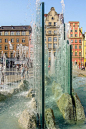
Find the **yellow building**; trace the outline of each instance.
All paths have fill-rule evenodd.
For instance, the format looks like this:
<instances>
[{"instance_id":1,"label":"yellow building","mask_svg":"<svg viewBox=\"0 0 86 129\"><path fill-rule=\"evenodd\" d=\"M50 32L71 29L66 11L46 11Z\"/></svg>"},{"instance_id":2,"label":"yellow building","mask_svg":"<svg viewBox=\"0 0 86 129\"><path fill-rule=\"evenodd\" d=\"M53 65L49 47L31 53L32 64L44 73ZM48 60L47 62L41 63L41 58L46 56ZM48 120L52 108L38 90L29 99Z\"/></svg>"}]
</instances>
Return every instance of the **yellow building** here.
<instances>
[{"instance_id":1,"label":"yellow building","mask_svg":"<svg viewBox=\"0 0 86 129\"><path fill-rule=\"evenodd\" d=\"M45 42L48 48L49 52L49 66L51 63L51 50L53 50L54 54L55 57L56 49L56 48L59 43L60 34L59 33L59 28L60 26L63 22L63 14L57 14L57 12L56 12L54 7L51 7L51 9L49 13L44 15L45 17Z\"/></svg>"},{"instance_id":2,"label":"yellow building","mask_svg":"<svg viewBox=\"0 0 86 129\"><path fill-rule=\"evenodd\" d=\"M83 46L84 60L84 65L86 68L86 33L85 31L85 36Z\"/></svg>"}]
</instances>

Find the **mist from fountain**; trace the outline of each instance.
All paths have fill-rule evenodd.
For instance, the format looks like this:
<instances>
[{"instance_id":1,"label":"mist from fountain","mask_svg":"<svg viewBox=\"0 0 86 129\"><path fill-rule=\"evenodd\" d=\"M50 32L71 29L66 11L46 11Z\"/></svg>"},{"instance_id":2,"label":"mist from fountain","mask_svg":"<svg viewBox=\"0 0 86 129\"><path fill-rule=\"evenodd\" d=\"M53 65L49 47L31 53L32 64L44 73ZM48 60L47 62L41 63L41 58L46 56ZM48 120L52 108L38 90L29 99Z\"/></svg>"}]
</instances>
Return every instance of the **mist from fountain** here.
<instances>
[{"instance_id":1,"label":"mist from fountain","mask_svg":"<svg viewBox=\"0 0 86 129\"><path fill-rule=\"evenodd\" d=\"M53 76L55 76L55 58L53 50L51 50L51 61L50 74Z\"/></svg>"}]
</instances>

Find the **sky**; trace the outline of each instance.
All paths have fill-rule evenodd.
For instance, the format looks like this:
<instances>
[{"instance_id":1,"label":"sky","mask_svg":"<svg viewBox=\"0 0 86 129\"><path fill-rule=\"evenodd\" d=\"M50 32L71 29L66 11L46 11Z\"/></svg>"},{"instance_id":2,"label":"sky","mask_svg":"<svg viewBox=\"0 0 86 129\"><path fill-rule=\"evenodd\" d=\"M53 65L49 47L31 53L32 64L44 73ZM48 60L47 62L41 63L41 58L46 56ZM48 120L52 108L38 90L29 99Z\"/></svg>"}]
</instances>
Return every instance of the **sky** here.
<instances>
[{"instance_id":1,"label":"sky","mask_svg":"<svg viewBox=\"0 0 86 129\"><path fill-rule=\"evenodd\" d=\"M31 25L31 24L33 20L34 18L35 20L35 11L36 13L35 5L35 1L37 0L0 0L0 26L4 26L17 25ZM84 28L83 29L83 33L86 32L86 0L64 0L65 7L64 12L64 22L66 22L66 23L70 21L79 21L80 23L80 27ZM54 7L57 13L61 13L62 9L61 2L61 0L40 0L40 2L44 2L45 8L45 14L47 14L50 10L51 7Z\"/></svg>"}]
</instances>

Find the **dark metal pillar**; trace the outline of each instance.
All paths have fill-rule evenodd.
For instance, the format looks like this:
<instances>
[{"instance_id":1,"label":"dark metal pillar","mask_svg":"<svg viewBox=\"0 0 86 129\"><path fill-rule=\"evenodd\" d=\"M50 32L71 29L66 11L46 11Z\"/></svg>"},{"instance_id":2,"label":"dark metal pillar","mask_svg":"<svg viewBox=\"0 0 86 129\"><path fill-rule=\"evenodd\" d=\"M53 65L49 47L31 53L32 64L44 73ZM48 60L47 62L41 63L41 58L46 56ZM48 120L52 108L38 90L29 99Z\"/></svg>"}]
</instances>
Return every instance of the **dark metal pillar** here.
<instances>
[{"instance_id":1,"label":"dark metal pillar","mask_svg":"<svg viewBox=\"0 0 86 129\"><path fill-rule=\"evenodd\" d=\"M70 45L70 94L72 97L72 45Z\"/></svg>"},{"instance_id":2,"label":"dark metal pillar","mask_svg":"<svg viewBox=\"0 0 86 129\"><path fill-rule=\"evenodd\" d=\"M42 2L42 129L44 129L44 123L45 119L44 121L45 117L44 118L45 114L44 116L45 113L45 103L44 105L45 101L45 93L44 80L44 2Z\"/></svg>"}]
</instances>

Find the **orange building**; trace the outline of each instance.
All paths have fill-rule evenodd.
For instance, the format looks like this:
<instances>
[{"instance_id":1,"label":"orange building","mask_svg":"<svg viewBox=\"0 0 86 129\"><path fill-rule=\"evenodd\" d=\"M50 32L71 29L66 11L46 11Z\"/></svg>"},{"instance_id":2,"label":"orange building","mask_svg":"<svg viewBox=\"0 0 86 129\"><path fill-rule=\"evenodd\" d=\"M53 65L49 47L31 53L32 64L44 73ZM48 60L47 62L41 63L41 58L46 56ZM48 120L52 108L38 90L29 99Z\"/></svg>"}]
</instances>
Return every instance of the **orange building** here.
<instances>
[{"instance_id":1,"label":"orange building","mask_svg":"<svg viewBox=\"0 0 86 129\"><path fill-rule=\"evenodd\" d=\"M69 34L69 40L72 45L72 64L75 65L81 66L83 64L84 60L82 56L82 50L83 52L82 48L83 50L82 45L83 39L82 28L79 28L79 22L77 21L69 21L70 26L71 28Z\"/></svg>"},{"instance_id":2,"label":"orange building","mask_svg":"<svg viewBox=\"0 0 86 129\"><path fill-rule=\"evenodd\" d=\"M0 58L3 52L4 54L5 52L6 57L11 57L11 58L15 56L15 53L17 57L18 55L19 54L17 50L17 46L20 44L22 44L22 46L28 46L29 48L29 36L32 30L31 26L27 25L29 26L1 26L0 29ZM10 46L9 42L10 42L12 46L10 49Z\"/></svg>"}]
</instances>

